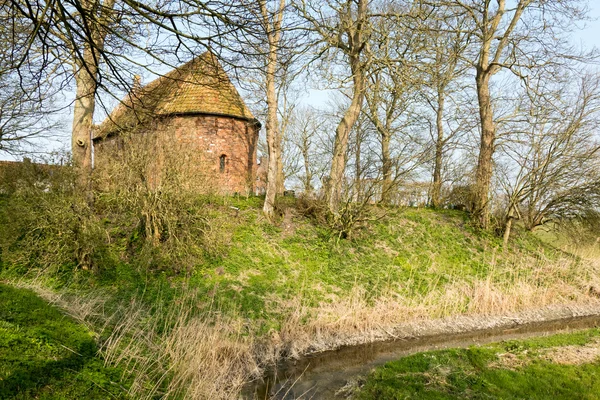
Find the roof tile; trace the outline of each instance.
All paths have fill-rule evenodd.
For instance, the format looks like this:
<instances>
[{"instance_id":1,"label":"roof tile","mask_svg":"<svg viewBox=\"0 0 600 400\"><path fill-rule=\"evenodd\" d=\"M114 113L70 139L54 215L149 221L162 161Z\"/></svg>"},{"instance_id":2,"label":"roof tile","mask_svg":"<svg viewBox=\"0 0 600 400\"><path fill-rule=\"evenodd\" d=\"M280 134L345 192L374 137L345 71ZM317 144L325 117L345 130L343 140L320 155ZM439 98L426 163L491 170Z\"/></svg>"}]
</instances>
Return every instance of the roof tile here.
<instances>
[{"instance_id":1,"label":"roof tile","mask_svg":"<svg viewBox=\"0 0 600 400\"><path fill-rule=\"evenodd\" d=\"M154 80L145 86L130 92L105 120L95 130L94 138L108 136L120 130L128 130L148 121L153 117L180 114L217 114L252 120L256 119L252 114L231 82L214 54L206 52L187 63Z\"/></svg>"}]
</instances>

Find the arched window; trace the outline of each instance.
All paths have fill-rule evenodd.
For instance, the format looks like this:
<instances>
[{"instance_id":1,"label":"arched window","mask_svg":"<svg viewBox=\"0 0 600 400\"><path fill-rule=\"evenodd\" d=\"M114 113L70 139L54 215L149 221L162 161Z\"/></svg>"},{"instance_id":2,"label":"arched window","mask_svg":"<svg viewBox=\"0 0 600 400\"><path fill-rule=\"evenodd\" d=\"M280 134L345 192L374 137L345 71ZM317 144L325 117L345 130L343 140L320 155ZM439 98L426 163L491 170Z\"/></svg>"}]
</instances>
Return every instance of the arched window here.
<instances>
[{"instance_id":1,"label":"arched window","mask_svg":"<svg viewBox=\"0 0 600 400\"><path fill-rule=\"evenodd\" d=\"M224 154L220 156L219 161L220 162L219 165L220 172L224 172L225 171L226 161L226 154L225 156Z\"/></svg>"}]
</instances>

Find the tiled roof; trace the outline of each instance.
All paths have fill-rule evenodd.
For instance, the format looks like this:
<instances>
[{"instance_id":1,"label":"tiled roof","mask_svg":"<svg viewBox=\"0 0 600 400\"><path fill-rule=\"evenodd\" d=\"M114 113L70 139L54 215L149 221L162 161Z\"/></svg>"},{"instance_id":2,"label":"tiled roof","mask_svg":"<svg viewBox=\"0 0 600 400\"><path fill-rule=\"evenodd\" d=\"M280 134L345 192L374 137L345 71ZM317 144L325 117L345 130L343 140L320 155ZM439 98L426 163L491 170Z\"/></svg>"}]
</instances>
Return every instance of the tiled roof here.
<instances>
[{"instance_id":1,"label":"tiled roof","mask_svg":"<svg viewBox=\"0 0 600 400\"><path fill-rule=\"evenodd\" d=\"M256 119L246 106L215 56L210 52L206 52L180 67L175 69L144 86L133 90L95 130L94 138L106 136L121 130L127 130L146 122L154 116L162 116L178 114L210 114L223 115L250 120Z\"/></svg>"}]
</instances>

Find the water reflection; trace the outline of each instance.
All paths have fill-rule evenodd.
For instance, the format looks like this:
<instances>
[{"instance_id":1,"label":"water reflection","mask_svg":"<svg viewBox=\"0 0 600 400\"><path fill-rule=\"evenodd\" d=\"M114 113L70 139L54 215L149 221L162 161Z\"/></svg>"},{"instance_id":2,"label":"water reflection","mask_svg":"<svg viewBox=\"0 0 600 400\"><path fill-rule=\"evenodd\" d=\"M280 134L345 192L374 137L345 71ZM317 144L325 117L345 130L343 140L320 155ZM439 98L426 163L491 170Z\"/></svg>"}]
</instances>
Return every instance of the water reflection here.
<instances>
[{"instance_id":1,"label":"water reflection","mask_svg":"<svg viewBox=\"0 0 600 400\"><path fill-rule=\"evenodd\" d=\"M279 400L298 399L316 399L323 400L344 398L348 393L346 389L350 388L375 367L411 354L425 351L452 348L462 348L474 345L517 339L523 339L600 326L600 316L577 317L519 325L511 328L496 328L477 331L398 340L346 347L336 350L305 357L299 360L282 363L266 373L263 379L248 386L244 394L245 399L275 399Z\"/></svg>"}]
</instances>

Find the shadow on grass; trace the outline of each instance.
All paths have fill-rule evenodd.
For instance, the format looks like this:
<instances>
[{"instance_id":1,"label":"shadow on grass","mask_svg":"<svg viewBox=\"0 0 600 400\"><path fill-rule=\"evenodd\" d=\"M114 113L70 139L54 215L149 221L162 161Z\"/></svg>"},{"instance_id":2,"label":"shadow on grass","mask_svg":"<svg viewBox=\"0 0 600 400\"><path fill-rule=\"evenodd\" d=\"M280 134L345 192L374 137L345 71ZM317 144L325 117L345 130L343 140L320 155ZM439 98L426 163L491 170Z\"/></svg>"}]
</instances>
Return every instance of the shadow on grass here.
<instances>
[{"instance_id":1,"label":"shadow on grass","mask_svg":"<svg viewBox=\"0 0 600 400\"><path fill-rule=\"evenodd\" d=\"M17 360L13 360L15 368L6 379L0 381L0 398L4 399L13 398L18 395L22 396L26 394L30 394L35 397L34 392L44 387L61 381L66 378L71 380L76 378L75 375L82 370L85 365L87 360L83 357L75 353L70 356L59 360L40 363L33 363L28 365Z\"/></svg>"},{"instance_id":2,"label":"shadow on grass","mask_svg":"<svg viewBox=\"0 0 600 400\"><path fill-rule=\"evenodd\" d=\"M67 317L56 308L47 303L30 290L0 284L0 399L93 399L124 398L125 394L119 382L119 370L105 367L102 360L96 356L96 345L90 333L86 328Z\"/></svg>"}]
</instances>

